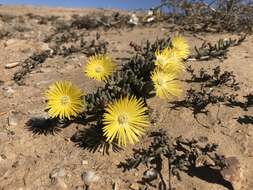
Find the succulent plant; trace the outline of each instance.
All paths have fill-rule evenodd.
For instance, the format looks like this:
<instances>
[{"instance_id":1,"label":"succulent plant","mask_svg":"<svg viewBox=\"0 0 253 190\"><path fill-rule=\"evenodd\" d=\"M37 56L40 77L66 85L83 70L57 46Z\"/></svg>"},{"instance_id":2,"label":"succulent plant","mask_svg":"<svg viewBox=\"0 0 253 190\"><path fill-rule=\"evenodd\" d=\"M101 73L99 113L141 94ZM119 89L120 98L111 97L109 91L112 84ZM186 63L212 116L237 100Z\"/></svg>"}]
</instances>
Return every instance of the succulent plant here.
<instances>
[{"instance_id":1,"label":"succulent plant","mask_svg":"<svg viewBox=\"0 0 253 190\"><path fill-rule=\"evenodd\" d=\"M166 39L156 40L152 45L148 40L145 45L140 51L136 51L136 55L135 55L117 71L111 76L106 79L104 87L98 88L96 92L89 94L84 97L86 104L87 112L92 114L99 113L103 112L105 105L123 96L129 95L133 95L144 98L144 100L154 95L152 94L153 88L152 82L150 78L151 74L155 67L154 62L155 57L154 52L158 49L162 49L170 45L170 38Z\"/></svg>"}]
</instances>

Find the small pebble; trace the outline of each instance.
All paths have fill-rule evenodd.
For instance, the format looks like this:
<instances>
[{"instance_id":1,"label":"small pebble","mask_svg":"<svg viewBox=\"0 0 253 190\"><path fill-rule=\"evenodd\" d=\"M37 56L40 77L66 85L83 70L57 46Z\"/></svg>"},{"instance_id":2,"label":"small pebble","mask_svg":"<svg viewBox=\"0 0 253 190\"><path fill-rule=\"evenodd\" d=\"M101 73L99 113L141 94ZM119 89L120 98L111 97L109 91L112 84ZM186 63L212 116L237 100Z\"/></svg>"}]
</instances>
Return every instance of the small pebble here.
<instances>
[{"instance_id":1,"label":"small pebble","mask_svg":"<svg viewBox=\"0 0 253 190\"><path fill-rule=\"evenodd\" d=\"M51 48L50 48L48 43L43 43L41 47L42 50L44 51L49 50L52 55L53 51Z\"/></svg>"},{"instance_id":2,"label":"small pebble","mask_svg":"<svg viewBox=\"0 0 253 190\"><path fill-rule=\"evenodd\" d=\"M82 165L88 165L88 161L86 160L82 160Z\"/></svg>"},{"instance_id":3,"label":"small pebble","mask_svg":"<svg viewBox=\"0 0 253 190\"><path fill-rule=\"evenodd\" d=\"M52 186L53 186L52 189L57 190L68 190L69 189L67 185L66 184L63 179L59 178L54 178Z\"/></svg>"},{"instance_id":4,"label":"small pebble","mask_svg":"<svg viewBox=\"0 0 253 190\"><path fill-rule=\"evenodd\" d=\"M11 126L17 126L19 123L19 113L17 112L11 112L8 118L8 125Z\"/></svg>"},{"instance_id":5,"label":"small pebble","mask_svg":"<svg viewBox=\"0 0 253 190\"><path fill-rule=\"evenodd\" d=\"M241 166L239 160L235 157L230 157L226 158L226 163L229 165L221 171L221 174L225 180L229 181L232 185L234 190L240 190L241 188L243 178Z\"/></svg>"},{"instance_id":6,"label":"small pebble","mask_svg":"<svg viewBox=\"0 0 253 190\"><path fill-rule=\"evenodd\" d=\"M50 178L55 178L62 177L66 176L66 172L64 168L56 168L52 170L50 174Z\"/></svg>"},{"instance_id":7,"label":"small pebble","mask_svg":"<svg viewBox=\"0 0 253 190\"><path fill-rule=\"evenodd\" d=\"M91 170L89 171L83 172L81 176L84 183L89 186L90 185L93 183L98 181L100 177L96 174L97 173Z\"/></svg>"},{"instance_id":8,"label":"small pebble","mask_svg":"<svg viewBox=\"0 0 253 190\"><path fill-rule=\"evenodd\" d=\"M11 98L15 92L15 90L14 90L10 87L6 87L4 88L3 89L3 95L7 98Z\"/></svg>"},{"instance_id":9,"label":"small pebble","mask_svg":"<svg viewBox=\"0 0 253 190\"><path fill-rule=\"evenodd\" d=\"M158 174L157 170L153 168L150 169L144 172L143 178L146 180L151 181L157 178Z\"/></svg>"},{"instance_id":10,"label":"small pebble","mask_svg":"<svg viewBox=\"0 0 253 190\"><path fill-rule=\"evenodd\" d=\"M5 67L6 69L10 69L15 67L19 65L21 63L19 62L14 62L12 63L6 64Z\"/></svg>"},{"instance_id":11,"label":"small pebble","mask_svg":"<svg viewBox=\"0 0 253 190\"><path fill-rule=\"evenodd\" d=\"M130 190L139 190L139 184L138 183L134 183L129 186Z\"/></svg>"}]
</instances>

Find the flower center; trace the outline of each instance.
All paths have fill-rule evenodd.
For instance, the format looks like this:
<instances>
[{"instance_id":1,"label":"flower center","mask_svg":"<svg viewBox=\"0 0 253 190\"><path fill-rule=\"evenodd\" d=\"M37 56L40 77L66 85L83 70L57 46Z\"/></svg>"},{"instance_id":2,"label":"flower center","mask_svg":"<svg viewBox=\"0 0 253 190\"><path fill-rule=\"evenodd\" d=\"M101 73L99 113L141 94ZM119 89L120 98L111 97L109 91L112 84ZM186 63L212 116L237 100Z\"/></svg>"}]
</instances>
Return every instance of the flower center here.
<instances>
[{"instance_id":1,"label":"flower center","mask_svg":"<svg viewBox=\"0 0 253 190\"><path fill-rule=\"evenodd\" d=\"M122 125L126 124L128 122L128 118L127 114L123 113L119 115L118 118L118 123Z\"/></svg>"},{"instance_id":2,"label":"flower center","mask_svg":"<svg viewBox=\"0 0 253 190\"><path fill-rule=\"evenodd\" d=\"M167 61L167 58L163 56L159 56L158 55L157 60L160 65L166 65Z\"/></svg>"},{"instance_id":3,"label":"flower center","mask_svg":"<svg viewBox=\"0 0 253 190\"><path fill-rule=\"evenodd\" d=\"M164 86L166 82L162 77L158 76L157 81L158 85L160 86Z\"/></svg>"},{"instance_id":4,"label":"flower center","mask_svg":"<svg viewBox=\"0 0 253 190\"><path fill-rule=\"evenodd\" d=\"M100 66L97 66L95 70L97 74L98 73L101 73L103 71L103 67L99 65Z\"/></svg>"},{"instance_id":5,"label":"flower center","mask_svg":"<svg viewBox=\"0 0 253 190\"><path fill-rule=\"evenodd\" d=\"M66 104L70 103L70 99L69 96L62 96L60 100L60 101L62 105L66 105Z\"/></svg>"}]
</instances>

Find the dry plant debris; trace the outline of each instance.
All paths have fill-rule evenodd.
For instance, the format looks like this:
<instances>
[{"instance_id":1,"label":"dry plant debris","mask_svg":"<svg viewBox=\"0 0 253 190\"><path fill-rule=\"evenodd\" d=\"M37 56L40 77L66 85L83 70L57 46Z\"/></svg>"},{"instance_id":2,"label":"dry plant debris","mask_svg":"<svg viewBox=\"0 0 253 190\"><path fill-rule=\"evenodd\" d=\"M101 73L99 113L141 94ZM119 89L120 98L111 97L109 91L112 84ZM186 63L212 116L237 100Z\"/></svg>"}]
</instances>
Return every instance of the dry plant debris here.
<instances>
[{"instance_id":1,"label":"dry plant debris","mask_svg":"<svg viewBox=\"0 0 253 190\"><path fill-rule=\"evenodd\" d=\"M171 13L167 15L165 13L164 19L169 23L175 24L181 27L182 30L186 30L194 32L223 32L225 31L233 33L237 32L238 33L243 32L247 33L251 33L253 29L252 27L253 13L253 7L251 3L245 3L239 0L229 1L231 0L216 0L212 1L209 5L202 1L196 1L192 2L186 1L177 1L165 0L163 6L167 6L169 8L174 8L181 11Z\"/></svg>"},{"instance_id":2,"label":"dry plant debris","mask_svg":"<svg viewBox=\"0 0 253 190\"><path fill-rule=\"evenodd\" d=\"M96 29L101 27L108 28L120 28L129 26L133 26L132 25L129 21L130 20L130 16L128 15L122 15L118 12L116 12L109 15L97 15L95 18L89 15L84 16L74 15L72 17L71 23L70 27L72 28L81 29L85 29L89 30Z\"/></svg>"}]
</instances>

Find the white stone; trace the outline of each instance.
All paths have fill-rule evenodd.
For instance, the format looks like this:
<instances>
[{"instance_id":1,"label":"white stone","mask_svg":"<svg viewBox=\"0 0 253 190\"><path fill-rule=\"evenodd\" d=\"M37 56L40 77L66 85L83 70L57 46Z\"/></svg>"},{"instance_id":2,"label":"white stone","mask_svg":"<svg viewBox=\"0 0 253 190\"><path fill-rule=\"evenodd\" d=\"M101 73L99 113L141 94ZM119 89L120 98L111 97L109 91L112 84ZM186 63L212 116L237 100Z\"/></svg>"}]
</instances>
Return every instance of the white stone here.
<instances>
[{"instance_id":1,"label":"white stone","mask_svg":"<svg viewBox=\"0 0 253 190\"><path fill-rule=\"evenodd\" d=\"M90 170L90 171L83 172L81 177L82 177L83 182L87 185L91 185L92 183L97 182L100 178L94 171Z\"/></svg>"}]
</instances>

